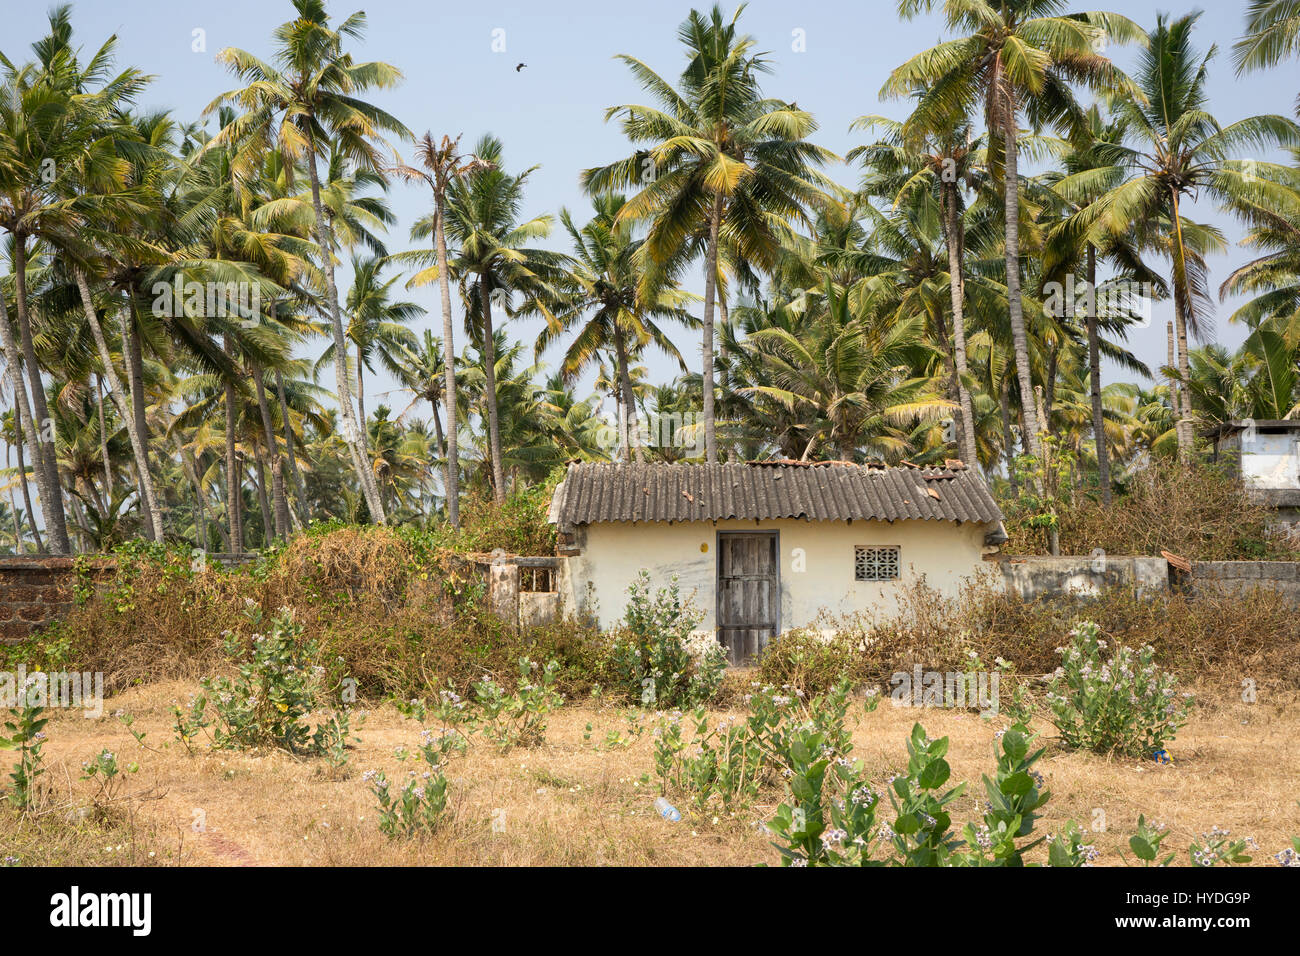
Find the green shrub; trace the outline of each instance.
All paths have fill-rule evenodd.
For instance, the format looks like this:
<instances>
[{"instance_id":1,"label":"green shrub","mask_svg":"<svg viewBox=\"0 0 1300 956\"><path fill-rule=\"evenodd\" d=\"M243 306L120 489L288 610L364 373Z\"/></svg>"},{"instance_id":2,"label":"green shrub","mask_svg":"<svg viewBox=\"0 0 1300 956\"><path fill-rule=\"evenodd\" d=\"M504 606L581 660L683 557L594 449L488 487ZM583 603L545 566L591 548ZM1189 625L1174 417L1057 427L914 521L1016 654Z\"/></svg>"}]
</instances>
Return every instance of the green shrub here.
<instances>
[{"instance_id":1,"label":"green shrub","mask_svg":"<svg viewBox=\"0 0 1300 956\"><path fill-rule=\"evenodd\" d=\"M773 638L764 649L758 662L760 680L764 683L798 689L806 694L821 693L843 680L853 677L859 669L854 666L858 656L850 634L814 626L789 630Z\"/></svg>"},{"instance_id":2,"label":"green shrub","mask_svg":"<svg viewBox=\"0 0 1300 956\"><path fill-rule=\"evenodd\" d=\"M464 736L454 730L438 734L425 729L417 753L425 768L422 772L409 771L410 778L396 795L383 771L368 770L363 775L377 801L379 830L390 839L409 839L422 832L435 832L442 824L448 806L449 786L443 769L452 759L465 753L466 743Z\"/></svg>"},{"instance_id":3,"label":"green shrub","mask_svg":"<svg viewBox=\"0 0 1300 956\"><path fill-rule=\"evenodd\" d=\"M548 521L548 511L555 487L563 477L564 469L557 469L547 480L510 495L504 504L497 505L489 496L467 495L461 505L461 527L457 530L443 524L429 531L430 540L441 547L463 552L490 552L499 548L511 554L534 555L550 555L556 552L556 530ZM424 533L403 531L414 540Z\"/></svg>"},{"instance_id":4,"label":"green shrub","mask_svg":"<svg viewBox=\"0 0 1300 956\"><path fill-rule=\"evenodd\" d=\"M695 633L704 616L699 610L682 599L675 575L667 587L651 592L649 573L643 569L628 587L628 602L621 625L616 630L610 647L609 664L615 689L641 702L643 706L661 708L690 707L713 700L721 685L726 666L725 651L712 635Z\"/></svg>"},{"instance_id":5,"label":"green shrub","mask_svg":"<svg viewBox=\"0 0 1300 956\"><path fill-rule=\"evenodd\" d=\"M223 647L227 658L236 665L236 677L219 676L201 681L202 691L187 709L173 707L178 736L187 747L201 732L210 728L214 748L240 749L271 746L295 753L326 755L339 764L350 736L347 706L332 708L327 719L313 730L305 719L321 705L329 706L327 669L319 663L318 642L301 640L303 628L286 608L270 621L265 633L261 633L262 611L254 605L246 611L255 632L247 643L233 632L226 633Z\"/></svg>"},{"instance_id":6,"label":"green shrub","mask_svg":"<svg viewBox=\"0 0 1300 956\"><path fill-rule=\"evenodd\" d=\"M1116 647L1107 660L1101 659L1108 646L1092 622L1082 622L1072 631L1070 643L1059 650L1063 663L1054 674L1045 699L1062 740L1068 746L1105 753L1116 752L1132 756L1147 756L1162 749L1186 721L1191 709L1191 694L1178 698L1175 687L1178 678L1154 664L1154 648L1149 644L1136 651L1122 644Z\"/></svg>"},{"instance_id":7,"label":"green shrub","mask_svg":"<svg viewBox=\"0 0 1300 956\"><path fill-rule=\"evenodd\" d=\"M723 719L711 726L704 707L697 707L688 717L677 711L661 716L654 732L654 764L662 795L682 794L688 797L694 810L701 813L711 808L730 810L751 806L762 788L793 771L792 740L807 732L819 732L823 748L845 755L853 748L845 721L850 699L850 685L843 683L806 702L798 691L755 685L745 699L751 713L743 720ZM689 739L682 729L685 719L694 727ZM867 711L874 709L878 698L868 699Z\"/></svg>"},{"instance_id":8,"label":"green shrub","mask_svg":"<svg viewBox=\"0 0 1300 956\"><path fill-rule=\"evenodd\" d=\"M24 811L33 809L39 801L40 791L38 780L44 773L43 749L46 736L44 729L50 719L45 715L45 707L33 705L29 691L44 675L32 674L22 686L17 689L17 707L11 710L11 718L2 725L8 736L0 736L0 750L17 751L19 759L9 774L12 784L6 795L7 801Z\"/></svg>"},{"instance_id":9,"label":"green shrub","mask_svg":"<svg viewBox=\"0 0 1300 956\"><path fill-rule=\"evenodd\" d=\"M983 821L964 825L959 835L954 831L949 807L966 791L965 783L949 787L948 738L931 740L918 722L907 741L908 761L906 772L892 776L885 790L892 806L892 821L882 821L882 796L863 774L863 765L834 744L833 728L797 721L786 736L783 754L790 769L788 798L780 804L768 826L785 866L1025 866L1025 854L1044 841L1033 838L1036 812L1051 798L1034 766L1045 750L1030 750L1034 738L1019 724L999 734L994 750L997 767L994 777L983 776L986 795ZM1071 820L1061 835L1050 838L1049 862L1054 866L1084 866L1097 856L1094 848L1083 844L1079 826Z\"/></svg>"},{"instance_id":10,"label":"green shrub","mask_svg":"<svg viewBox=\"0 0 1300 956\"><path fill-rule=\"evenodd\" d=\"M541 668L524 656L518 663L518 686L514 694L507 694L491 677L485 677L473 686L480 732L502 752L515 747L536 747L544 743L548 715L562 704L564 699L554 688L559 668L558 662L552 660Z\"/></svg>"},{"instance_id":11,"label":"green shrub","mask_svg":"<svg viewBox=\"0 0 1300 956\"><path fill-rule=\"evenodd\" d=\"M437 718L444 731L455 731L467 742L476 732L503 752L515 747L536 747L544 743L548 716L563 703L565 697L554 688L560 668L558 661L550 660L542 668L525 656L517 660L517 684L514 692L508 692L487 674L473 685L471 700L464 699L452 689L444 689L436 696L432 705L419 698L394 702L403 714L422 723L431 715Z\"/></svg>"}]
</instances>

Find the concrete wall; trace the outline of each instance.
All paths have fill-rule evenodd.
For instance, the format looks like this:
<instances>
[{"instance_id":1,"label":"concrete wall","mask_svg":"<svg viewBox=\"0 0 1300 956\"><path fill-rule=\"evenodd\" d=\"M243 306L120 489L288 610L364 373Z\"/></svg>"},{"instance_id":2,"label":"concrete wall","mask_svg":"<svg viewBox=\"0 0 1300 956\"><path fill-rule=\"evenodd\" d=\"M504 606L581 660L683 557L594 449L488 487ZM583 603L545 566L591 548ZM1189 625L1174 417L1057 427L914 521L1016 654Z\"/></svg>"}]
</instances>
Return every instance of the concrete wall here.
<instances>
[{"instance_id":1,"label":"concrete wall","mask_svg":"<svg viewBox=\"0 0 1300 956\"><path fill-rule=\"evenodd\" d=\"M524 557L503 555L492 559L486 564L488 576L490 606L496 615L525 629L545 624L555 619L560 612L565 565L564 559L555 557ZM551 572L554 589L550 591L525 589L521 585L521 579L527 577L531 569L546 569Z\"/></svg>"},{"instance_id":2,"label":"concrete wall","mask_svg":"<svg viewBox=\"0 0 1300 956\"><path fill-rule=\"evenodd\" d=\"M1118 556L1101 554L1092 556L1000 556L997 562L1007 589L1028 600L1044 596L1093 596L1108 588L1123 587L1149 593L1168 590L1168 563L1164 557Z\"/></svg>"},{"instance_id":3,"label":"concrete wall","mask_svg":"<svg viewBox=\"0 0 1300 956\"><path fill-rule=\"evenodd\" d=\"M690 597L705 614L702 629L714 628L717 531L779 531L780 629L811 624L823 610L836 615L861 611L894 612L899 592L923 575L929 585L947 594L956 594L962 581L981 572L986 528L980 525L937 521L861 522L843 523L785 519L768 521L605 523L577 528L574 545L579 552L566 558L569 573L561 576L562 604L566 611L595 611L601 627L611 627L624 615L627 588L643 567L649 570L653 587L665 586L676 573L683 597ZM859 582L854 579L855 546L899 546L902 569L900 580L889 582Z\"/></svg>"},{"instance_id":4,"label":"concrete wall","mask_svg":"<svg viewBox=\"0 0 1300 956\"><path fill-rule=\"evenodd\" d=\"M1300 563L1295 562L1243 561L1226 561L1222 562L1194 562L1192 573L1192 584L1197 589L1214 589L1235 593L1245 593L1260 587L1280 592L1291 601L1300 605Z\"/></svg>"}]
</instances>

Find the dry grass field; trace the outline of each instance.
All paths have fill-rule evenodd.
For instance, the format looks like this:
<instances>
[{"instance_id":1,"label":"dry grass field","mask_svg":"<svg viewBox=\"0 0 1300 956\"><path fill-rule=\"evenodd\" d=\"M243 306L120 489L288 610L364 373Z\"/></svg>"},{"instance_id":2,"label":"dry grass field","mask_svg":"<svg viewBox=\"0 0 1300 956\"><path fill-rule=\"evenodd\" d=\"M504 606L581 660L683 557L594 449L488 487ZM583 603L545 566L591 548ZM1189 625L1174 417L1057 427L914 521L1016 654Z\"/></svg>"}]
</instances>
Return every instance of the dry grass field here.
<instances>
[{"instance_id":1,"label":"dry grass field","mask_svg":"<svg viewBox=\"0 0 1300 956\"><path fill-rule=\"evenodd\" d=\"M576 703L552 715L544 746L501 754L479 742L449 768L452 814L436 836L392 843L377 831L375 803L361 772L380 768L398 782L413 764L397 760L394 750L416 745L421 727L386 705L370 712L345 773L336 775L320 759L297 759L282 752L187 752L173 739L170 705L194 692L193 683L173 682L132 689L111 699L98 721L67 712L56 714L47 727L47 802L35 816L0 813L0 848L23 865L636 865L747 865L779 859L758 824L770 816L781 795L774 790L742 817L685 816L679 824L665 821L653 811L652 745L649 731L625 748L605 749L606 731L625 729L623 709ZM1245 702L1206 696L1171 748L1171 765L1051 749L1038 766L1052 793L1039 832L1053 832L1072 817L1087 829L1105 821L1091 836L1101 855L1097 865L1120 865L1139 812L1169 826L1165 848L1178 850L1177 865L1187 865L1187 845L1215 825L1258 840L1256 863L1268 864L1300 829L1300 719L1294 698ZM855 752L878 781L906 765L905 736L918 718L932 737L950 736L953 781L968 780L972 788L954 805L954 824L975 818L981 773L991 772L993 735L1006 722L953 711L895 708L887 700L873 713L853 712ZM124 786L137 796L109 808L105 818L89 810L96 787L79 779L81 764L104 748L140 765ZM152 750L140 749L113 711L131 712Z\"/></svg>"}]
</instances>

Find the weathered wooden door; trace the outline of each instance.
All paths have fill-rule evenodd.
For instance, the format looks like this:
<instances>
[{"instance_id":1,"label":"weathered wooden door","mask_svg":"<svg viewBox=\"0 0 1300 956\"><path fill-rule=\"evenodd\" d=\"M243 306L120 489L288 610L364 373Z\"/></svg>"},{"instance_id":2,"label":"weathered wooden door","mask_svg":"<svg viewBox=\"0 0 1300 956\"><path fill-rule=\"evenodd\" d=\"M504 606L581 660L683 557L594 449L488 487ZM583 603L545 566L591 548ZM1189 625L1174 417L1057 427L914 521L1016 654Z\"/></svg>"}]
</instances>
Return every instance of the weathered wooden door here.
<instances>
[{"instance_id":1,"label":"weathered wooden door","mask_svg":"<svg viewBox=\"0 0 1300 956\"><path fill-rule=\"evenodd\" d=\"M717 605L716 616L719 639L727 649L731 664L750 664L779 630L778 533L765 532L719 532L717 555Z\"/></svg>"}]
</instances>

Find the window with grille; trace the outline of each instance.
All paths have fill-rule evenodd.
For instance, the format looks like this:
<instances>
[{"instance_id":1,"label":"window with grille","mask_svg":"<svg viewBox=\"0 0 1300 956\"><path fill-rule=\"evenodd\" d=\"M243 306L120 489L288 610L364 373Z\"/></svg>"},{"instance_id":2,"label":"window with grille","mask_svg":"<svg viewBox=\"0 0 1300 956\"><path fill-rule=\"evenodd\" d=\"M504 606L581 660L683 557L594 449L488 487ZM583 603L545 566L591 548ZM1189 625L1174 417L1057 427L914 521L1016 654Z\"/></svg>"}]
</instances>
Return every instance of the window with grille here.
<instances>
[{"instance_id":1,"label":"window with grille","mask_svg":"<svg viewBox=\"0 0 1300 956\"><path fill-rule=\"evenodd\" d=\"M555 569L548 567L525 567L520 567L520 590L524 592L556 592Z\"/></svg>"},{"instance_id":2,"label":"window with grille","mask_svg":"<svg viewBox=\"0 0 1300 956\"><path fill-rule=\"evenodd\" d=\"M900 548L896 546L873 547L857 546L855 550L855 581L881 581L898 580L900 576Z\"/></svg>"}]
</instances>

